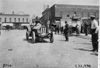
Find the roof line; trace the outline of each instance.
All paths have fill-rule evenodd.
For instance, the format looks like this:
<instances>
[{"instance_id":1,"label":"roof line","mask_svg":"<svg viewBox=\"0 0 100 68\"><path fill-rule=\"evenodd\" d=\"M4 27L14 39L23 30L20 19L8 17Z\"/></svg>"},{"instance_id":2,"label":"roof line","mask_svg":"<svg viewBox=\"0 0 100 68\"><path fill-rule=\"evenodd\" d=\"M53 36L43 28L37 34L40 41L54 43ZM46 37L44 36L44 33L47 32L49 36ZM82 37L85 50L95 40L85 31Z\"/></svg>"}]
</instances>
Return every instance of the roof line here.
<instances>
[{"instance_id":1,"label":"roof line","mask_svg":"<svg viewBox=\"0 0 100 68\"><path fill-rule=\"evenodd\" d=\"M20 14L0 14L0 15L4 15L15 16L30 16L27 14L22 14L24 15Z\"/></svg>"},{"instance_id":2,"label":"roof line","mask_svg":"<svg viewBox=\"0 0 100 68\"><path fill-rule=\"evenodd\" d=\"M99 8L99 5L86 5L74 4L53 4L56 5L70 5L74 6L72 5L79 6L98 6Z\"/></svg>"}]
</instances>

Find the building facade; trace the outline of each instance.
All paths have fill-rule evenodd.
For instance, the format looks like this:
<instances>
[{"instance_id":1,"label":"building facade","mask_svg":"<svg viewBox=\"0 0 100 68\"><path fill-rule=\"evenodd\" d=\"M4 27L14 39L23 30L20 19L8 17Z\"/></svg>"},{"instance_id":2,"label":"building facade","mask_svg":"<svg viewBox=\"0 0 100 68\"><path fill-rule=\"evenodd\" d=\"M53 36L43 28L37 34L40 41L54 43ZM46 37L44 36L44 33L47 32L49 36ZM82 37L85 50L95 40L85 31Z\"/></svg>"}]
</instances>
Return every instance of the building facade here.
<instances>
[{"instance_id":1,"label":"building facade","mask_svg":"<svg viewBox=\"0 0 100 68\"><path fill-rule=\"evenodd\" d=\"M42 12L42 15L41 20L44 22L48 21L49 19L51 23L53 23L57 21L60 21L61 19L69 17L70 18L74 16L74 13L77 17L81 18L85 18L84 17L90 18L90 15L95 15L96 19L99 19L99 6L83 5L72 5L58 4L54 4L54 5L49 8L48 8Z\"/></svg>"},{"instance_id":2,"label":"building facade","mask_svg":"<svg viewBox=\"0 0 100 68\"><path fill-rule=\"evenodd\" d=\"M3 26L9 25L10 26L15 26L17 28L21 26L25 26L25 25L29 24L29 15L25 14L2 14L1 12L0 17L0 22L2 25Z\"/></svg>"}]
</instances>

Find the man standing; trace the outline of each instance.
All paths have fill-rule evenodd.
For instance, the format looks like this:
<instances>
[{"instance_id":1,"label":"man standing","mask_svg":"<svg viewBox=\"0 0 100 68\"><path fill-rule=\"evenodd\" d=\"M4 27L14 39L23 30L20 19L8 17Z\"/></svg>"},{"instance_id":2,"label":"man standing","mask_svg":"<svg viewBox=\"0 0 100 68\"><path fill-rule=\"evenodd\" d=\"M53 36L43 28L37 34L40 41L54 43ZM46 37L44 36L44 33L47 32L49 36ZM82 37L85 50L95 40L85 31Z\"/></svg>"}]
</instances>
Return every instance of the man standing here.
<instances>
[{"instance_id":1,"label":"man standing","mask_svg":"<svg viewBox=\"0 0 100 68\"><path fill-rule=\"evenodd\" d=\"M77 36L80 34L79 25L78 23L76 26L76 30Z\"/></svg>"},{"instance_id":2,"label":"man standing","mask_svg":"<svg viewBox=\"0 0 100 68\"><path fill-rule=\"evenodd\" d=\"M55 34L58 33L59 35L59 27L60 26L56 25L56 29L54 30L56 30Z\"/></svg>"},{"instance_id":3,"label":"man standing","mask_svg":"<svg viewBox=\"0 0 100 68\"><path fill-rule=\"evenodd\" d=\"M84 25L85 25L85 34L87 37L88 33L88 22L86 21Z\"/></svg>"},{"instance_id":4,"label":"man standing","mask_svg":"<svg viewBox=\"0 0 100 68\"><path fill-rule=\"evenodd\" d=\"M68 26L69 28L67 21L65 21L65 24L64 33L66 41L68 41L69 40L68 35Z\"/></svg>"},{"instance_id":5,"label":"man standing","mask_svg":"<svg viewBox=\"0 0 100 68\"><path fill-rule=\"evenodd\" d=\"M93 50L91 51L98 51L98 23L95 19L95 16L91 16L91 30L92 38L92 42Z\"/></svg>"},{"instance_id":6,"label":"man standing","mask_svg":"<svg viewBox=\"0 0 100 68\"><path fill-rule=\"evenodd\" d=\"M1 34L1 23L0 25L0 36Z\"/></svg>"}]
</instances>

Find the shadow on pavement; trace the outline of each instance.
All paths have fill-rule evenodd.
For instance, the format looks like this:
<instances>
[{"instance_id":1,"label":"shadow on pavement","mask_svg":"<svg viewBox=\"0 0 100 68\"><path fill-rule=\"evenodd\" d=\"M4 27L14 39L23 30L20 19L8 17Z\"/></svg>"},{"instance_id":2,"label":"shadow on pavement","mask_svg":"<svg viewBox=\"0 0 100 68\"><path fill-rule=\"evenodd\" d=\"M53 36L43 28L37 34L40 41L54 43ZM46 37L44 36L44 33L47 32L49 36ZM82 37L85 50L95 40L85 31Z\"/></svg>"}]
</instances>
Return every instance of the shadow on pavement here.
<instances>
[{"instance_id":1,"label":"shadow on pavement","mask_svg":"<svg viewBox=\"0 0 100 68\"><path fill-rule=\"evenodd\" d=\"M98 52L93 52L94 51L86 49L80 48L74 48L74 50L78 50L85 51L89 51L94 53L90 53L91 55L98 56Z\"/></svg>"},{"instance_id":2,"label":"shadow on pavement","mask_svg":"<svg viewBox=\"0 0 100 68\"><path fill-rule=\"evenodd\" d=\"M76 37L79 37L77 38L89 39L91 39L87 36L84 36L80 35Z\"/></svg>"},{"instance_id":3,"label":"shadow on pavement","mask_svg":"<svg viewBox=\"0 0 100 68\"><path fill-rule=\"evenodd\" d=\"M50 42L43 39L42 41L38 40L37 39L35 43L48 43ZM32 39L26 40L28 39L23 39L23 40L28 42L29 43L33 44L32 41Z\"/></svg>"},{"instance_id":4,"label":"shadow on pavement","mask_svg":"<svg viewBox=\"0 0 100 68\"><path fill-rule=\"evenodd\" d=\"M76 43L79 44L88 45L92 45L92 43Z\"/></svg>"},{"instance_id":5,"label":"shadow on pavement","mask_svg":"<svg viewBox=\"0 0 100 68\"><path fill-rule=\"evenodd\" d=\"M97 52L94 52L90 54L93 55L98 56L98 53Z\"/></svg>"},{"instance_id":6,"label":"shadow on pavement","mask_svg":"<svg viewBox=\"0 0 100 68\"><path fill-rule=\"evenodd\" d=\"M74 48L74 50L78 50L85 51L93 51L91 50L90 50L82 48Z\"/></svg>"},{"instance_id":7,"label":"shadow on pavement","mask_svg":"<svg viewBox=\"0 0 100 68\"><path fill-rule=\"evenodd\" d=\"M60 41L66 41L64 40L57 40Z\"/></svg>"}]
</instances>

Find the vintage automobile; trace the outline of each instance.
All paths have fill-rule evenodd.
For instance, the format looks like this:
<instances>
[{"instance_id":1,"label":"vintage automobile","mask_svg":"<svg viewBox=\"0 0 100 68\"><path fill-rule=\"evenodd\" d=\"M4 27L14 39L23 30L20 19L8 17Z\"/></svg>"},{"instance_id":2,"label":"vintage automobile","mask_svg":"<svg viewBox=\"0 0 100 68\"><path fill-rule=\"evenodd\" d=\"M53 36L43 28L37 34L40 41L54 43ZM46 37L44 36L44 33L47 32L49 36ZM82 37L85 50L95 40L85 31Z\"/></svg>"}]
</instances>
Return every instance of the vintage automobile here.
<instances>
[{"instance_id":1,"label":"vintage automobile","mask_svg":"<svg viewBox=\"0 0 100 68\"><path fill-rule=\"evenodd\" d=\"M69 30L67 31L69 31L69 35L73 35L71 34L76 33L78 36L80 34L81 28L81 24L80 17L75 16L71 16L73 17L65 18L61 19L61 26L64 27L65 26L65 22L66 20L69 26Z\"/></svg>"},{"instance_id":2,"label":"vintage automobile","mask_svg":"<svg viewBox=\"0 0 100 68\"><path fill-rule=\"evenodd\" d=\"M69 26L69 32L70 34L75 33L78 35L80 34L81 30L81 22L79 17L75 16L74 15L71 19Z\"/></svg>"},{"instance_id":3,"label":"vintage automobile","mask_svg":"<svg viewBox=\"0 0 100 68\"><path fill-rule=\"evenodd\" d=\"M38 40L42 40L41 41L45 38L46 39L47 37L50 41L50 43L53 43L54 40L53 31L44 25L42 25L40 29L34 29L34 26L31 26L27 27L26 35L26 39L29 40L29 37L32 37L32 43L34 43Z\"/></svg>"}]
</instances>

